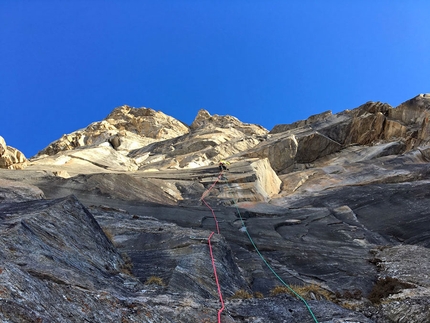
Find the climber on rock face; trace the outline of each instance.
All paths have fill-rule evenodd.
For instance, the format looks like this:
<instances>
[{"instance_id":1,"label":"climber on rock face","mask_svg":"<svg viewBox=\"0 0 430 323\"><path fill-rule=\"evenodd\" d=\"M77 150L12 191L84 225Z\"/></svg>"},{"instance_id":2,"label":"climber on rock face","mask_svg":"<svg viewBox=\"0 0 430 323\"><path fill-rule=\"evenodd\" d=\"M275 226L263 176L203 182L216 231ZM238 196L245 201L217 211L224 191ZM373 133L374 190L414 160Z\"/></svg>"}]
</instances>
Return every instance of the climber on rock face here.
<instances>
[{"instance_id":1,"label":"climber on rock face","mask_svg":"<svg viewBox=\"0 0 430 323\"><path fill-rule=\"evenodd\" d=\"M219 163L219 169L220 171L227 170L228 170L227 166L230 165L230 162L224 160L220 160Z\"/></svg>"}]
</instances>

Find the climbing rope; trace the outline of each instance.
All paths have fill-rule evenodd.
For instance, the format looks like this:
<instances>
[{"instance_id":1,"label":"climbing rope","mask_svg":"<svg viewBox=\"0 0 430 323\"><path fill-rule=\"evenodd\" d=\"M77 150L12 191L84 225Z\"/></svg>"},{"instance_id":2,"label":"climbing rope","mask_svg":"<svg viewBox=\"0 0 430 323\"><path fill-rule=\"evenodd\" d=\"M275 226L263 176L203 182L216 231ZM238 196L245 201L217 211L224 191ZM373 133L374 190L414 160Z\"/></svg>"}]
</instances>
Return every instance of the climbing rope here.
<instances>
[{"instance_id":1,"label":"climbing rope","mask_svg":"<svg viewBox=\"0 0 430 323\"><path fill-rule=\"evenodd\" d=\"M225 307L219 282L216 268L215 261L213 254L211 242L211 239L215 232L212 232L208 238L208 242L211 260L214 273L215 280L217 287L219 298L222 306L221 307L218 311L218 323L221 323L221 314L223 311ZM222 171L215 181L210 187L209 189L205 191L200 199L206 206L210 209L214 219L218 235L219 233L220 235L219 225L215 213L213 209L204 199L209 193L220 179L221 179L223 175Z\"/></svg>"},{"instance_id":2,"label":"climbing rope","mask_svg":"<svg viewBox=\"0 0 430 323\"><path fill-rule=\"evenodd\" d=\"M204 199L209 193L220 179L223 177L223 174L222 171L214 182L210 187L209 189L208 189L203 193L201 198L200 199L200 200L204 200Z\"/></svg>"},{"instance_id":3,"label":"climbing rope","mask_svg":"<svg viewBox=\"0 0 430 323\"><path fill-rule=\"evenodd\" d=\"M247 229L244 221L241 214L236 200L233 198L233 202L234 204L242 224L243 228L255 250L265 264L269 269L282 284L289 290L300 300L304 303L307 309L315 322L319 323L306 300L291 288L276 272L261 253L252 238ZM216 268L215 261L212 250L211 239L215 232L212 232L208 238L208 242L212 264L216 283L218 291L219 297L222 307L218 311L218 323L221 323L221 314L225 307L217 274ZM213 216L218 234L220 233L218 222L214 210L210 206L204 199L209 193L221 178L226 179L223 175L223 172L221 172L213 184L211 185L209 189L204 192L200 200L210 209ZM230 184L226 184L231 188Z\"/></svg>"},{"instance_id":4,"label":"climbing rope","mask_svg":"<svg viewBox=\"0 0 430 323\"><path fill-rule=\"evenodd\" d=\"M218 322L221 323L221 314L225 308L221 290L217 274L215 262L212 249L211 241L210 241L212 237L214 234L214 232L212 232L209 237L208 240L209 247L212 264L215 278L216 283L218 291L220 301L222 306L218 311Z\"/></svg>"},{"instance_id":5,"label":"climbing rope","mask_svg":"<svg viewBox=\"0 0 430 323\"><path fill-rule=\"evenodd\" d=\"M215 222L215 223L218 235L219 234L220 234L219 226L218 221L215 214L214 210L210 206L203 198L202 201L211 211Z\"/></svg>"},{"instance_id":6,"label":"climbing rope","mask_svg":"<svg viewBox=\"0 0 430 323\"><path fill-rule=\"evenodd\" d=\"M240 218L242 225L243 228L255 250L265 264L280 282L286 287L299 299L304 303L315 322L318 323L318 322L315 316L310 307L304 298L302 297L291 288L275 271L272 267L266 260L257 247L247 229L244 221L242 217L236 201L237 200L233 199L233 202L236 208L238 214ZM231 188L230 184L228 186Z\"/></svg>"}]
</instances>

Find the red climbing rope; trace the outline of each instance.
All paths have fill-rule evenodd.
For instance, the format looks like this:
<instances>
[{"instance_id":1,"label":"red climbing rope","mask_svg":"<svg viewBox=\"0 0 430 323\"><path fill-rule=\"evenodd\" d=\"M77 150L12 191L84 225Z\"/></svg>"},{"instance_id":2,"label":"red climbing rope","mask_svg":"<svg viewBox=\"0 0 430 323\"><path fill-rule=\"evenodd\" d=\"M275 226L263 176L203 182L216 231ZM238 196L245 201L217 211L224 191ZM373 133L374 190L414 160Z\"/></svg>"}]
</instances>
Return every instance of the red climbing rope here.
<instances>
[{"instance_id":1,"label":"red climbing rope","mask_svg":"<svg viewBox=\"0 0 430 323\"><path fill-rule=\"evenodd\" d=\"M216 269L215 260L213 254L211 242L211 239L215 232L212 232L208 238L208 242L210 253L213 269L219 297L222 306L218 311L218 323L221 323L221 314L225 308L221 290ZM214 211L210 206L204 199L209 193L213 188L217 182L221 179L222 175L222 171L215 181L210 187L209 189L204 192L200 200L210 209L214 219L218 235L220 233L218 222Z\"/></svg>"},{"instance_id":2,"label":"red climbing rope","mask_svg":"<svg viewBox=\"0 0 430 323\"><path fill-rule=\"evenodd\" d=\"M204 199L202 199L202 202L211 210L215 223L218 235L219 233L220 235L220 232L218 222L214 211Z\"/></svg>"},{"instance_id":3,"label":"red climbing rope","mask_svg":"<svg viewBox=\"0 0 430 323\"><path fill-rule=\"evenodd\" d=\"M315 316L307 302L288 285L282 279L274 270L266 260L258 249L248 231L246 229L245 231L249 238L256 251L263 261L267 266L280 281L289 289L301 300L302 300L309 311L312 317L316 323L318 322ZM216 267L211 244L211 239L215 232L212 232L209 237L208 241L210 253L214 274L219 296L220 301L222 306L218 311L218 323L221 323L221 314L225 308L220 286L217 274ZM220 233L219 228L218 222L214 210L210 206L204 199L209 193L220 179L223 178L223 172L221 172L215 182L211 185L209 189L204 192L200 200L210 209L214 218L218 234ZM244 221L240 213L236 200L233 200L242 223L243 228L247 229L246 228Z\"/></svg>"},{"instance_id":4,"label":"red climbing rope","mask_svg":"<svg viewBox=\"0 0 430 323\"><path fill-rule=\"evenodd\" d=\"M221 314L224 309L225 308L223 299L219 282L217 274L215 262L212 250L211 241L210 241L212 237L214 234L214 232L212 232L209 237L208 240L209 247L212 264L214 272L215 279L218 291L220 301L222 306L218 311L218 323L221 323Z\"/></svg>"},{"instance_id":5,"label":"red climbing rope","mask_svg":"<svg viewBox=\"0 0 430 323\"><path fill-rule=\"evenodd\" d=\"M223 174L221 173L223 172L221 172L215 181L210 187L210 188L203 193L201 198L199 199L202 200L206 197L216 184L221 178Z\"/></svg>"}]
</instances>

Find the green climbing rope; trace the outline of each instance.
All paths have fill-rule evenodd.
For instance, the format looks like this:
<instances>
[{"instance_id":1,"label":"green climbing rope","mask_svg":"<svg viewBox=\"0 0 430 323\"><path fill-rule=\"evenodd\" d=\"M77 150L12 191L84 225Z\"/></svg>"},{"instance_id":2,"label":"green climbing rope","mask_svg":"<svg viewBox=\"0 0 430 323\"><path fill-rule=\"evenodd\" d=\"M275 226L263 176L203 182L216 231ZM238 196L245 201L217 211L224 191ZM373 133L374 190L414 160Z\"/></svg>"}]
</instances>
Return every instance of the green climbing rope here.
<instances>
[{"instance_id":1,"label":"green climbing rope","mask_svg":"<svg viewBox=\"0 0 430 323\"><path fill-rule=\"evenodd\" d=\"M275 271L260 252L249 233L244 222L237 204L237 201L233 198L233 202L239 215L242 225L247 235L255 250L265 264L284 286L288 288L294 295L304 303L315 322L318 323L318 322L315 316L310 307L304 298L302 297L291 288ZM227 185L231 188L229 184Z\"/></svg>"}]
</instances>

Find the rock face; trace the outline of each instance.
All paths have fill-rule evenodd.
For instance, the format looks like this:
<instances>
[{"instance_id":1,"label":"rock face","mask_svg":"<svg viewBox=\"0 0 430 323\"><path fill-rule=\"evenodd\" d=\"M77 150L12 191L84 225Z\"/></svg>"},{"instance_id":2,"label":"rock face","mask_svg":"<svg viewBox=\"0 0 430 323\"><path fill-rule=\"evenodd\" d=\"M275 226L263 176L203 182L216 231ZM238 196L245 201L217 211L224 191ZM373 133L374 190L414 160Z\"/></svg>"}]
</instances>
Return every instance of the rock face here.
<instances>
[{"instance_id":1,"label":"rock face","mask_svg":"<svg viewBox=\"0 0 430 323\"><path fill-rule=\"evenodd\" d=\"M6 145L4 138L0 136L0 168L13 169L22 169L26 167L27 161L27 160L23 153L15 148Z\"/></svg>"},{"instance_id":2,"label":"rock face","mask_svg":"<svg viewBox=\"0 0 430 323\"><path fill-rule=\"evenodd\" d=\"M0 271L1 290L0 317L3 322L82 322L86 321L97 322L118 322L124 319L134 311L128 304L133 303L133 297L129 296L135 293L138 281L127 273L127 265L115 249L91 214L73 196L61 199L29 201L18 203L1 203L0 208L0 217L2 222L0 243L2 251L2 263ZM140 315L131 315L144 322L150 322L144 313ZM160 318L156 321L161 322Z\"/></svg>"},{"instance_id":3,"label":"rock face","mask_svg":"<svg viewBox=\"0 0 430 323\"><path fill-rule=\"evenodd\" d=\"M429 248L430 136L429 121L430 95L418 95L395 108L380 102L368 102L354 109L335 114L328 111L288 125L278 125L269 132L261 126L243 123L234 117L213 115L201 109L190 127L153 109L118 107L105 119L61 138L30 159L25 170L0 170L0 238L2 261L0 265L0 320L7 322L214 322L220 317L220 322L430 322ZM218 159L230 160L229 170L219 173ZM7 147L3 139L0 143L0 155L6 155Z\"/></svg>"},{"instance_id":4,"label":"rock face","mask_svg":"<svg viewBox=\"0 0 430 323\"><path fill-rule=\"evenodd\" d=\"M151 109L145 108L133 108L125 105L115 109L102 121L93 123L83 130L79 130L67 135L52 143L46 148L38 153L38 155L54 155L62 151L71 150L82 147L86 147L109 146L116 150L129 150L145 146L153 142L176 137L188 133L188 127L181 122L161 112L157 112Z\"/></svg>"},{"instance_id":5,"label":"rock face","mask_svg":"<svg viewBox=\"0 0 430 323\"><path fill-rule=\"evenodd\" d=\"M377 265L380 271L379 276L393 278L400 282L404 282L409 284L408 288L398 290L387 298L389 301L382 305L379 317L383 317L388 318L387 322L401 322L407 317L407 322L430 322L430 278L429 274L430 254L430 249L414 245L399 245L393 247L381 248L374 251L374 261Z\"/></svg>"}]
</instances>

